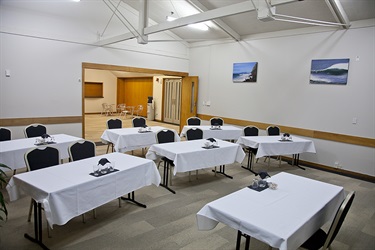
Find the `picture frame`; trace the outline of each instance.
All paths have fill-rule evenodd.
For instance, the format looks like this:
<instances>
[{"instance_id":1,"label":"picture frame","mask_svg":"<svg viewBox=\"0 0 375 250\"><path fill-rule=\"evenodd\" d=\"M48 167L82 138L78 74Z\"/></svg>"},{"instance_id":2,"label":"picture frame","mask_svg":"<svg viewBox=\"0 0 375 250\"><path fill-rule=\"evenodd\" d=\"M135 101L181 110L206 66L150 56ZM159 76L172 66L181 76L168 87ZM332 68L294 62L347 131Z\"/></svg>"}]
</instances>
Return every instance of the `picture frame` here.
<instances>
[{"instance_id":1,"label":"picture frame","mask_svg":"<svg viewBox=\"0 0 375 250\"><path fill-rule=\"evenodd\" d=\"M343 85L347 85L349 67L349 63L350 59L346 58L347 59L324 59L312 60L311 64L310 77L310 84L324 84Z\"/></svg>"},{"instance_id":2,"label":"picture frame","mask_svg":"<svg viewBox=\"0 0 375 250\"><path fill-rule=\"evenodd\" d=\"M257 74L258 62L247 62L243 63L233 63L233 68L232 81L235 83L257 82Z\"/></svg>"}]
</instances>

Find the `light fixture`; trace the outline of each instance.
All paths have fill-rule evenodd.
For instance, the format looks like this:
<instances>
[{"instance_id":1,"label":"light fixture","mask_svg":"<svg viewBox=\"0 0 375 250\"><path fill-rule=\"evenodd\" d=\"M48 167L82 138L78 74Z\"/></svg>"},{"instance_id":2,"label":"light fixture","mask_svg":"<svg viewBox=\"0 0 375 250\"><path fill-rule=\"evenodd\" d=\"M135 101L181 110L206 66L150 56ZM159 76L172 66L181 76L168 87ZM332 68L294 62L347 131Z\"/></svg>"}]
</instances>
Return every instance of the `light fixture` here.
<instances>
[{"instance_id":1,"label":"light fixture","mask_svg":"<svg viewBox=\"0 0 375 250\"><path fill-rule=\"evenodd\" d=\"M173 10L172 12L171 10L170 15L166 16L166 20L169 21L173 21L177 19L177 18L173 16L174 14Z\"/></svg>"},{"instance_id":2,"label":"light fixture","mask_svg":"<svg viewBox=\"0 0 375 250\"><path fill-rule=\"evenodd\" d=\"M80 0L71 0L74 2L80 2Z\"/></svg>"},{"instance_id":3,"label":"light fixture","mask_svg":"<svg viewBox=\"0 0 375 250\"><path fill-rule=\"evenodd\" d=\"M193 24L189 24L188 27L190 27L204 31L207 31L209 28L206 24L202 23L195 23Z\"/></svg>"},{"instance_id":4,"label":"light fixture","mask_svg":"<svg viewBox=\"0 0 375 250\"><path fill-rule=\"evenodd\" d=\"M205 31L207 31L209 28L206 24L202 23L196 23L187 25L189 27ZM167 16L166 15L166 20L169 21L173 21L177 19L177 18L173 16L174 14L175 13L171 11L171 15Z\"/></svg>"}]
</instances>

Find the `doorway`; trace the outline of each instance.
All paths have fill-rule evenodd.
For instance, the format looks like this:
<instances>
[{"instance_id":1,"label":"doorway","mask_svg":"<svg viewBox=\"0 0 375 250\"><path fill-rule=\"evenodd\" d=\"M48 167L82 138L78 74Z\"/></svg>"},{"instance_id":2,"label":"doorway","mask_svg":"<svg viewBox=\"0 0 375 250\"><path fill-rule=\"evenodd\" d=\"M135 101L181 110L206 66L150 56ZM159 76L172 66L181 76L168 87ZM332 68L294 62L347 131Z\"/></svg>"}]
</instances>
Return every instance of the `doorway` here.
<instances>
[{"instance_id":1,"label":"doorway","mask_svg":"<svg viewBox=\"0 0 375 250\"><path fill-rule=\"evenodd\" d=\"M125 72L137 74L143 74L144 76L165 75L180 77L187 77L189 73L185 72L172 71L142 68L131 67L125 66L109 65L103 64L99 64L83 62L82 65L82 119L82 135L84 138L85 132L85 104L84 100L85 92L84 88L85 78L85 70L88 69L100 70L115 71Z\"/></svg>"}]
</instances>

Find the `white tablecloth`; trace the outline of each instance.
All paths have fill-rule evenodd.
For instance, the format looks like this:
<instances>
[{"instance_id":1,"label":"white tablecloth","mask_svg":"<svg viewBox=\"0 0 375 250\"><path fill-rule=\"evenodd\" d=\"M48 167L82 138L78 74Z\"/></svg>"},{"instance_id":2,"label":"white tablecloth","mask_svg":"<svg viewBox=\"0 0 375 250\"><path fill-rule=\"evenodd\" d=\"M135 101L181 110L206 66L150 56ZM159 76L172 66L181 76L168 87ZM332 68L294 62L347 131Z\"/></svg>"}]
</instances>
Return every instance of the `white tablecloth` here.
<instances>
[{"instance_id":1,"label":"white tablecloth","mask_svg":"<svg viewBox=\"0 0 375 250\"><path fill-rule=\"evenodd\" d=\"M11 202L18 199L23 192L31 197L38 202L43 204L47 219L51 227L53 224L62 225L69 221L70 219L93 209L117 198L145 186L153 184L158 186L160 183L160 175L153 161L142 158L120 153L112 153L82 160L34 171L18 174L12 177L7 187ZM93 165L98 163L101 158L106 158L111 162L115 162L115 167L118 171L97 178L89 174L93 171Z\"/></svg>"},{"instance_id":2,"label":"white tablecloth","mask_svg":"<svg viewBox=\"0 0 375 250\"><path fill-rule=\"evenodd\" d=\"M308 140L294 136L292 137L292 141L278 141L282 138L279 136L241 136L237 141L237 143L248 147L254 148L258 148L257 152L256 157L257 158L265 156L282 155L299 154L305 152L317 153L316 152L314 144L311 140Z\"/></svg>"},{"instance_id":3,"label":"white tablecloth","mask_svg":"<svg viewBox=\"0 0 375 250\"><path fill-rule=\"evenodd\" d=\"M35 145L36 138L25 138L21 139L18 139L7 141L0 142L0 162L8 166L14 170L17 169L26 167L25 161L24 159L24 155L29 149L39 147ZM56 143L47 145L59 149L60 159L65 159L69 157L68 152L68 148L70 144L76 141L82 140L82 138L77 137L64 134L58 134L54 135L51 135L54 139Z\"/></svg>"},{"instance_id":4,"label":"white tablecloth","mask_svg":"<svg viewBox=\"0 0 375 250\"><path fill-rule=\"evenodd\" d=\"M156 133L161 130L166 129L165 127L157 126L153 126L149 128L151 128L151 132L139 133L139 129L141 129L137 127L133 128L109 129L104 131L101 137L102 141L106 142L110 142L114 144L116 152L125 152L137 149L148 147L156 143ZM177 133L175 133L175 141L181 141Z\"/></svg>"},{"instance_id":5,"label":"white tablecloth","mask_svg":"<svg viewBox=\"0 0 375 250\"><path fill-rule=\"evenodd\" d=\"M247 187L205 205L197 214L197 222L199 230L211 230L220 222L264 242L272 247L284 250L289 250L296 249L324 224L332 219L341 203L345 197L344 189L341 187L282 172L274 176L268 180L278 184L278 190L267 189L260 192L255 191Z\"/></svg>"},{"instance_id":6,"label":"white tablecloth","mask_svg":"<svg viewBox=\"0 0 375 250\"><path fill-rule=\"evenodd\" d=\"M200 140L184 141L172 143L155 144L150 147L146 155L146 158L155 160L162 156L166 157L174 162L174 175L178 172L185 172L207 168L221 165L230 164L236 162L241 163L245 156L245 154L240 145L217 139L219 148L211 149L206 149L202 148L207 140L203 139Z\"/></svg>"},{"instance_id":7,"label":"white tablecloth","mask_svg":"<svg viewBox=\"0 0 375 250\"><path fill-rule=\"evenodd\" d=\"M203 130L203 137L204 139L209 138L215 138L225 140L237 140L242 134L243 136L243 130L240 128L233 126L227 125L221 126L221 129L217 130L211 129L211 126L206 125L198 126L191 126L185 125L187 126L184 126L180 135L182 137L186 136L186 131L191 128L195 127L199 128Z\"/></svg>"}]
</instances>

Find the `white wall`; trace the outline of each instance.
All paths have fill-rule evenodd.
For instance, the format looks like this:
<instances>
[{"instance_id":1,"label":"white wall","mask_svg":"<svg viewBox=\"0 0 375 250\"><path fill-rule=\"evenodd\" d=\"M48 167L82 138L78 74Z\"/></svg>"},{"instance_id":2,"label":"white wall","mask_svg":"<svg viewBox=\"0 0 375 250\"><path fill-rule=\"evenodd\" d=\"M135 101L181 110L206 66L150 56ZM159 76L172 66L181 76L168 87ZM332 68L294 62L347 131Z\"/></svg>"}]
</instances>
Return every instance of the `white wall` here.
<instances>
[{"instance_id":1,"label":"white wall","mask_svg":"<svg viewBox=\"0 0 375 250\"><path fill-rule=\"evenodd\" d=\"M374 74L375 62L375 36L374 19L355 24L349 30L329 31L324 32L320 29L315 28L266 34L248 38L240 42L209 44L202 43L190 49L190 75L196 75L200 76L198 113L287 126L371 138L375 138L375 78ZM364 147L318 140L314 140L317 147L317 155L302 154L302 159L332 167L336 160L347 170L375 176L375 149ZM334 59L336 58L350 58L348 85L342 86L309 84L310 68L312 59ZM233 62L258 62L258 78L256 83L232 83ZM203 101L210 101L211 106L203 106ZM358 119L357 124L352 124L353 117Z\"/></svg>"},{"instance_id":2,"label":"white wall","mask_svg":"<svg viewBox=\"0 0 375 250\"><path fill-rule=\"evenodd\" d=\"M162 43L155 43L151 45L138 45L135 41L122 44L118 44L117 48L111 47L97 47L80 43L81 40L92 40L86 30L80 30L72 27L70 20L64 20L57 16L47 16L37 12L27 11L22 3L1 1L0 13L0 118L22 118L45 117L82 116L82 62L127 66L187 72L188 68L188 49L180 44ZM67 133L77 136L82 136L82 123L76 124L46 125L57 133ZM23 137L22 127L11 127L14 139ZM5 78L4 70L10 70L11 76ZM80 41L73 40L78 36Z\"/></svg>"},{"instance_id":3,"label":"white wall","mask_svg":"<svg viewBox=\"0 0 375 250\"><path fill-rule=\"evenodd\" d=\"M103 82L103 98L85 98L85 113L97 113L102 111L102 103L113 104L115 110L117 99L117 78L114 74L109 71L105 70L99 70L85 69L85 82Z\"/></svg>"}]
</instances>

